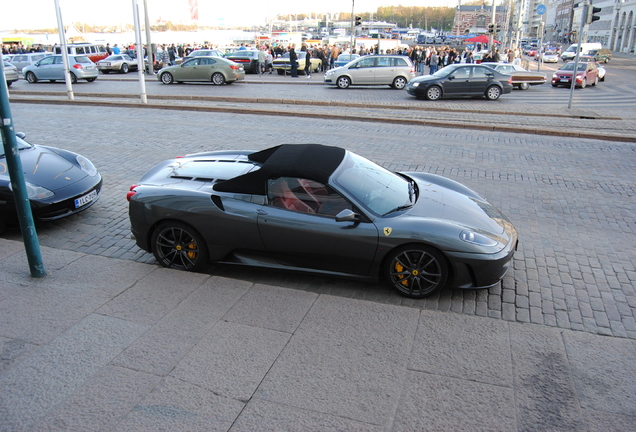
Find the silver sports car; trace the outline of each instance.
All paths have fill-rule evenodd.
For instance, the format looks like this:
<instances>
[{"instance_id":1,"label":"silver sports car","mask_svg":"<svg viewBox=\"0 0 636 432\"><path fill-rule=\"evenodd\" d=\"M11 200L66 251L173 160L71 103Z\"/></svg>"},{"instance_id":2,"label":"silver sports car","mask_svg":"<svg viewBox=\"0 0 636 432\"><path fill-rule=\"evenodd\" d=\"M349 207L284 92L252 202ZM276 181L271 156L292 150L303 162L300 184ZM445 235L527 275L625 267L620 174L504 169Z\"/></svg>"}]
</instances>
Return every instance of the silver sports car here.
<instances>
[{"instance_id":1,"label":"silver sports car","mask_svg":"<svg viewBox=\"0 0 636 432\"><path fill-rule=\"evenodd\" d=\"M153 253L160 264L170 268L199 271L210 262L230 263L383 278L402 295L415 298L428 296L447 286L470 289L492 287L501 280L509 267L518 242L515 228L503 214L472 190L448 178L421 172L395 173L343 148L314 144L286 144L260 151L218 151L195 154L162 162L150 170L128 192L130 222L138 247Z\"/></svg>"}]
</instances>

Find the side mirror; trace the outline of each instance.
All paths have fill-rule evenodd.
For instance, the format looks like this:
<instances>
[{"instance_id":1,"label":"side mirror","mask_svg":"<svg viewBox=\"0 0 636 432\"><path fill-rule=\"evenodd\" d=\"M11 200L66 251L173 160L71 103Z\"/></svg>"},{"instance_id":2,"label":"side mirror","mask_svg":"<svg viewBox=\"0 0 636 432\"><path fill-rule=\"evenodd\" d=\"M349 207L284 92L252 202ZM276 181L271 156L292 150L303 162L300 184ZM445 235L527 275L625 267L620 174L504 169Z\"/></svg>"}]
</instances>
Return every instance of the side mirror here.
<instances>
[{"instance_id":1,"label":"side mirror","mask_svg":"<svg viewBox=\"0 0 636 432\"><path fill-rule=\"evenodd\" d=\"M340 212L336 215L336 222L358 222L360 218L358 214L349 209L345 209Z\"/></svg>"}]
</instances>

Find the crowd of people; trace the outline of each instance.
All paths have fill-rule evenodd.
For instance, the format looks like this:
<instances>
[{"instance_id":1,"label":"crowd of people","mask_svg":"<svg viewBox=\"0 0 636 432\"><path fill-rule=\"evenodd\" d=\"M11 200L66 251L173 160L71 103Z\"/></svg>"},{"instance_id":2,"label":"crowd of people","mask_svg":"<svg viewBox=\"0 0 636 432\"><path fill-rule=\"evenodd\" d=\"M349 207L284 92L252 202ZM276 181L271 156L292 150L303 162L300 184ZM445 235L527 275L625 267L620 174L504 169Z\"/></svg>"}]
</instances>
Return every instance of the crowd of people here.
<instances>
[{"instance_id":1,"label":"crowd of people","mask_svg":"<svg viewBox=\"0 0 636 432\"><path fill-rule=\"evenodd\" d=\"M311 71L309 67L311 58L316 58L320 60L318 71L323 72L334 67L337 59L341 54L358 54L362 56L370 54L392 54L408 56L416 67L416 71L423 75L427 73L432 74L450 64L457 63L475 63L478 52L480 62L500 62L517 63L522 56L521 49L505 49L502 54L498 48L483 53L479 44L473 49L466 48L461 50L448 46L417 46L383 50L379 50L377 45L370 48L361 47L350 51L347 46L329 45L308 45L303 43L297 52L296 44L264 44L260 45L242 44L223 48L228 51L239 50L259 50L259 73L273 73L273 60L289 53L291 66L291 77L297 77L298 52L305 57L306 76L310 76ZM176 64L178 58L186 57L193 51L200 49L218 49L219 47L209 44L173 44L158 44L155 57L155 69ZM3 45L2 54L14 54L45 51L41 45L26 46L14 44L15 45ZM128 53L133 59L136 55L134 44L122 46L106 44L106 49L109 54ZM144 56L148 55L144 44Z\"/></svg>"}]
</instances>

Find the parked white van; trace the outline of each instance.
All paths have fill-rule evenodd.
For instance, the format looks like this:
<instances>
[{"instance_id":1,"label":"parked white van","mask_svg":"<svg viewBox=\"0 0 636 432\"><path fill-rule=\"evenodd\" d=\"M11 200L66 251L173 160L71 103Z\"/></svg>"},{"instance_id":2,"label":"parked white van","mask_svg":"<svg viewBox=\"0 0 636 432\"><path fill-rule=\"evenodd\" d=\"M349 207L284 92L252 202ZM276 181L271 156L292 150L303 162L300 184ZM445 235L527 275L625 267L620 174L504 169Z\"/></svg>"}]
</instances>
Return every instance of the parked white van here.
<instances>
[{"instance_id":1,"label":"parked white van","mask_svg":"<svg viewBox=\"0 0 636 432\"><path fill-rule=\"evenodd\" d=\"M567 50L563 51L560 58L564 61L569 61L574 59L576 55L577 49L580 45L580 51L583 52L590 50L599 50L603 47L601 43L575 43L570 46Z\"/></svg>"}]
</instances>

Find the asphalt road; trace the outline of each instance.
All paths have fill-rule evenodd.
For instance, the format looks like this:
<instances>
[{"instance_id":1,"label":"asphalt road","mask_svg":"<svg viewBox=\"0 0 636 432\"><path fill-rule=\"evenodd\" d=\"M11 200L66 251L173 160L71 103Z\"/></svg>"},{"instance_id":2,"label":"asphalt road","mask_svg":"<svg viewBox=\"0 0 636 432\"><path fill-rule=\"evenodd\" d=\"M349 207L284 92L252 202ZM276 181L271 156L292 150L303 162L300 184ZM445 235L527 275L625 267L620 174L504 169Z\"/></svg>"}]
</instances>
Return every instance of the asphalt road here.
<instances>
[{"instance_id":1,"label":"asphalt road","mask_svg":"<svg viewBox=\"0 0 636 432\"><path fill-rule=\"evenodd\" d=\"M501 285L489 290L469 291L450 290L424 300L404 299L379 283L298 273L214 265L209 273L272 285L427 309L444 310L511 321L529 322L599 334L636 339L636 252L633 247L636 207L634 200L635 144L526 134L366 122L287 117L130 108L19 104L11 104L16 130L26 132L30 141L74 150L90 158L105 177L102 198L89 211L55 222L37 225L41 245L140 262L154 262L154 257L139 250L130 236L125 193L152 166L163 159L203 150L252 148L259 149L283 143L309 142L340 145L394 170L427 171L453 178L478 191L510 217L520 233L520 247L513 266ZM216 87L181 86L209 91L247 88L239 86ZM19 231L6 232L5 238L19 239ZM389 89L381 94L397 94Z\"/></svg>"}]
</instances>

